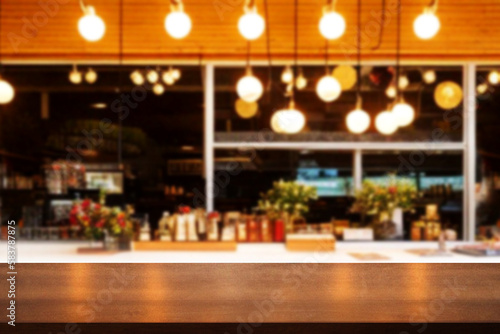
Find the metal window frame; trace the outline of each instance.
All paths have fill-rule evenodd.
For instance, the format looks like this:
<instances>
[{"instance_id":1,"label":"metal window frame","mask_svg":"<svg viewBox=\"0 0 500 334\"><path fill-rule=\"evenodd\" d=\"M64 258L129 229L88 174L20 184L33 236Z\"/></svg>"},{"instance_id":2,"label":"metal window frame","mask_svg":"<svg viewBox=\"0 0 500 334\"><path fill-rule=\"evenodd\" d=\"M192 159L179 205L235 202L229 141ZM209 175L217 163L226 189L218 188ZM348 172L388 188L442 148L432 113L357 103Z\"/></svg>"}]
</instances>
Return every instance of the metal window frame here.
<instances>
[{"instance_id":1,"label":"metal window frame","mask_svg":"<svg viewBox=\"0 0 500 334\"><path fill-rule=\"evenodd\" d=\"M447 151L461 151L463 155L463 175L464 179L463 200L463 240L472 242L475 238L476 220L475 181L476 163L476 98L475 94L476 78L476 64L472 62L461 63L463 74L463 134L461 142L446 143L436 142L327 142L243 142L239 143L229 142L215 142L215 129L214 125L215 111L215 71L216 67L241 66L245 65L240 63L225 64L214 62L207 62L204 66L204 95L205 99L204 118L204 151L206 202L207 211L214 211L214 158L215 150L232 149L256 149L312 150L348 150L353 152L353 178L355 187L360 188L362 179L362 164L363 152L392 150L407 151L432 151L436 150Z\"/></svg>"}]
</instances>

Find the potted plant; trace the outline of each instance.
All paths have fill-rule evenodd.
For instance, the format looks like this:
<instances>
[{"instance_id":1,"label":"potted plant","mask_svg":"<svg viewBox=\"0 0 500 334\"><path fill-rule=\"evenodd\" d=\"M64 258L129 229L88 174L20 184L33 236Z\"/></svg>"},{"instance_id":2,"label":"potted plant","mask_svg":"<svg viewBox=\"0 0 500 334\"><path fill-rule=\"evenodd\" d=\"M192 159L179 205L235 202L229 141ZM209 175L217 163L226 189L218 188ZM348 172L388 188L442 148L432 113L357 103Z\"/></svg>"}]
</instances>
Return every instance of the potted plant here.
<instances>
[{"instance_id":1,"label":"potted plant","mask_svg":"<svg viewBox=\"0 0 500 334\"><path fill-rule=\"evenodd\" d=\"M273 187L265 193L261 193L261 200L259 200L258 205L260 209L265 211L270 219L284 218L286 232L291 232L293 229L293 224L294 220L301 217L309 211L309 201L317 199L316 189L313 187L301 184L294 181L285 181L281 180L273 183Z\"/></svg>"},{"instance_id":2,"label":"potted plant","mask_svg":"<svg viewBox=\"0 0 500 334\"><path fill-rule=\"evenodd\" d=\"M378 239L386 239L395 234L395 224L392 220L395 209L400 208L403 212L413 210L413 203L418 195L416 188L408 179L397 179L393 176L390 176L385 184L376 183L372 181L366 180L363 183L362 188L355 193L355 201L350 211L361 214L361 223L364 224L367 216L373 217L372 224L375 234Z\"/></svg>"},{"instance_id":3,"label":"potted plant","mask_svg":"<svg viewBox=\"0 0 500 334\"><path fill-rule=\"evenodd\" d=\"M132 224L129 213L123 211L117 207L110 208L94 202L88 199L74 203L70 213L70 224L75 225L79 225L83 228L85 235L93 244L97 241L103 241L106 249L111 250L115 250L119 248L130 248L130 246L126 247L120 246L119 242L124 240L130 240L132 232Z\"/></svg>"}]
</instances>

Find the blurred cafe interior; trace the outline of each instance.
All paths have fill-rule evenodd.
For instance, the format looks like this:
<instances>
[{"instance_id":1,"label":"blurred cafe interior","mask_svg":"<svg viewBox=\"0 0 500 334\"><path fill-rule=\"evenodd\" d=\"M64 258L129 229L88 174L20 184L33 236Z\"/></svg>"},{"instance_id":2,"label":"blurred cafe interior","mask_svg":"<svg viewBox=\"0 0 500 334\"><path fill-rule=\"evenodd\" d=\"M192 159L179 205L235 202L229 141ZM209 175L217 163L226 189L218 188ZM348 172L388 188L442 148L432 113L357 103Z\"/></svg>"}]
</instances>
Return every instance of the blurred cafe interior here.
<instances>
[{"instance_id":1,"label":"blurred cafe interior","mask_svg":"<svg viewBox=\"0 0 500 334\"><path fill-rule=\"evenodd\" d=\"M320 239L328 250L352 241L399 242L403 246L425 241L467 243L476 252L500 255L500 136L500 50L497 41L500 4L485 0L470 1L406 0L312 0L244 0L240 1L160 0L87 0L61 1L2 0L0 12L0 211L3 239L7 238L7 221L16 220L18 237L27 241L93 241L102 243L103 250L233 249L243 243L282 243L290 250L307 250Z\"/></svg>"}]
</instances>

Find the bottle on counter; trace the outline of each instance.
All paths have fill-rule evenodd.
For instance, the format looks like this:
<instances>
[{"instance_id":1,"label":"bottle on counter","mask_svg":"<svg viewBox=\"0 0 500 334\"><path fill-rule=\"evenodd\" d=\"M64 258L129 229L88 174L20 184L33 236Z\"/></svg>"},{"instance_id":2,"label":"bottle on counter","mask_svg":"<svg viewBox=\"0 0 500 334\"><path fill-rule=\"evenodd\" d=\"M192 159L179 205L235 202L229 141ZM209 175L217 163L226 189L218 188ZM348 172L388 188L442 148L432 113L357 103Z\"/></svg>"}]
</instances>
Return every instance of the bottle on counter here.
<instances>
[{"instance_id":1,"label":"bottle on counter","mask_svg":"<svg viewBox=\"0 0 500 334\"><path fill-rule=\"evenodd\" d=\"M273 240L273 234L272 230L271 221L270 221L265 213L261 213L258 219L260 223L261 237L261 241L264 242L272 242Z\"/></svg>"},{"instance_id":2,"label":"bottle on counter","mask_svg":"<svg viewBox=\"0 0 500 334\"><path fill-rule=\"evenodd\" d=\"M184 214L186 218L187 236L187 240L190 241L198 241L198 238L196 224L196 217L194 213L190 212L190 210L187 206L188 211Z\"/></svg>"},{"instance_id":3,"label":"bottle on counter","mask_svg":"<svg viewBox=\"0 0 500 334\"><path fill-rule=\"evenodd\" d=\"M159 229L158 233L158 237L160 241L172 241L172 233L169 226L170 214L168 211L163 211L163 215L158 224Z\"/></svg>"},{"instance_id":4,"label":"bottle on counter","mask_svg":"<svg viewBox=\"0 0 500 334\"><path fill-rule=\"evenodd\" d=\"M284 220L281 218L279 218L274 221L274 241L277 242L283 242L285 238L284 227Z\"/></svg>"},{"instance_id":5,"label":"bottle on counter","mask_svg":"<svg viewBox=\"0 0 500 334\"><path fill-rule=\"evenodd\" d=\"M206 241L207 239L207 224L206 219L205 210L204 210L200 208L195 210L196 223L196 227L198 238L198 240L202 241Z\"/></svg>"},{"instance_id":6,"label":"bottle on counter","mask_svg":"<svg viewBox=\"0 0 500 334\"><path fill-rule=\"evenodd\" d=\"M179 211L180 212L176 215L175 228L175 241L179 241L182 242L187 240L187 218L185 213L183 212L184 208L180 206Z\"/></svg>"},{"instance_id":7,"label":"bottle on counter","mask_svg":"<svg viewBox=\"0 0 500 334\"><path fill-rule=\"evenodd\" d=\"M260 230L259 221L258 221L256 216L255 215L251 215L248 219L247 224L247 241L250 242L259 242L261 241Z\"/></svg>"},{"instance_id":8,"label":"bottle on counter","mask_svg":"<svg viewBox=\"0 0 500 334\"><path fill-rule=\"evenodd\" d=\"M244 214L242 214L236 223L237 225L236 229L237 241L242 242L246 242L247 240L247 225L248 215Z\"/></svg>"},{"instance_id":9,"label":"bottle on counter","mask_svg":"<svg viewBox=\"0 0 500 334\"><path fill-rule=\"evenodd\" d=\"M210 241L217 241L219 240L218 223L219 219L220 221L220 216L218 212L212 212L208 215L207 226L207 240Z\"/></svg>"},{"instance_id":10,"label":"bottle on counter","mask_svg":"<svg viewBox=\"0 0 500 334\"><path fill-rule=\"evenodd\" d=\"M151 230L149 220L149 216L147 213L145 216L145 220L141 227L139 237L139 241L151 241Z\"/></svg>"}]
</instances>

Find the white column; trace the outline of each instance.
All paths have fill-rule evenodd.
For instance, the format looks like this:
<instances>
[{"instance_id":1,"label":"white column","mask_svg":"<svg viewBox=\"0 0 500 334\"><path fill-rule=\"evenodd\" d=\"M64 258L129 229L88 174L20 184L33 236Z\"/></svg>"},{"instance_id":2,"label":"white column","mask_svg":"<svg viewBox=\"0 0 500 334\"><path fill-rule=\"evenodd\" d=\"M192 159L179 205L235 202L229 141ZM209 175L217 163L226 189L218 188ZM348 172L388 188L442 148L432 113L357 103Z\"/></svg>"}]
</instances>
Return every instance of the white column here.
<instances>
[{"instance_id":1,"label":"white column","mask_svg":"<svg viewBox=\"0 0 500 334\"><path fill-rule=\"evenodd\" d=\"M475 240L476 214L476 198L475 189L476 167L476 94L475 90L476 84L476 65L471 63L464 65L463 72L464 109L463 112L463 139L464 143L463 162L464 175L463 210L463 221L464 240L471 241Z\"/></svg>"},{"instance_id":2,"label":"white column","mask_svg":"<svg viewBox=\"0 0 500 334\"><path fill-rule=\"evenodd\" d=\"M215 114L214 107L215 95L214 84L215 86L214 77L214 66L208 63L205 67L204 84L204 165L205 187L205 200L207 213L214 210L213 186L214 178L214 124Z\"/></svg>"},{"instance_id":3,"label":"white column","mask_svg":"<svg viewBox=\"0 0 500 334\"><path fill-rule=\"evenodd\" d=\"M362 170L363 172L362 163L362 150L356 149L353 154L353 182L354 190L358 190L361 189L362 185Z\"/></svg>"}]
</instances>

